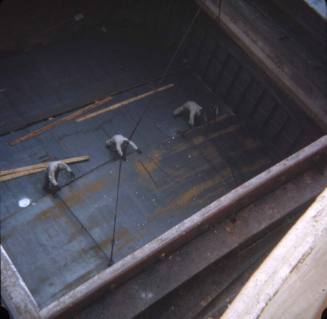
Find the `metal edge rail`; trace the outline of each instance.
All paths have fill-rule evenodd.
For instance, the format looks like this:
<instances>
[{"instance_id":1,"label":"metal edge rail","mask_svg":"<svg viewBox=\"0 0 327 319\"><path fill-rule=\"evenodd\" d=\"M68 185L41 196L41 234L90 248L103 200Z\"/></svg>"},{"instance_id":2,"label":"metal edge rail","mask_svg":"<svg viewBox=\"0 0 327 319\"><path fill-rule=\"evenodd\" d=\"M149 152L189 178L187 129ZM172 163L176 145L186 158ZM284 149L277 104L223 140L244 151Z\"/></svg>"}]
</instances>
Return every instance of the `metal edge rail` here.
<instances>
[{"instance_id":1,"label":"metal edge rail","mask_svg":"<svg viewBox=\"0 0 327 319\"><path fill-rule=\"evenodd\" d=\"M284 183L289 179L307 168L318 161L321 156L327 156L327 135L326 135L260 174L246 182L202 209L190 217L123 259L90 279L78 287L52 303L40 311L41 318L46 319L62 318L81 307L85 307L90 302L108 290L113 288L130 278L146 266L152 263L162 256L166 255L207 229L213 223L220 221L228 215L234 214L237 211L253 202L259 197L264 195Z\"/></svg>"}]
</instances>

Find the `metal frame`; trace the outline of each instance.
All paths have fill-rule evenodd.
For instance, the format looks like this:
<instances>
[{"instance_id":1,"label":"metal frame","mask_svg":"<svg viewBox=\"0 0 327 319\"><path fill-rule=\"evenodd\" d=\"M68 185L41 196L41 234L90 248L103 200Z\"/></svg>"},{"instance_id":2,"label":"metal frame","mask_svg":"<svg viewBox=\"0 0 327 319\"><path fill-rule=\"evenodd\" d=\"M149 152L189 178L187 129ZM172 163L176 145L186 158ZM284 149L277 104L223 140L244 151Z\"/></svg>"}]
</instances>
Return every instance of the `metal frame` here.
<instances>
[{"instance_id":1,"label":"metal frame","mask_svg":"<svg viewBox=\"0 0 327 319\"><path fill-rule=\"evenodd\" d=\"M288 55L281 52L280 47L276 47L276 43L263 40L259 33L255 33L253 28L240 16L238 11L234 5L238 1L223 1L221 8L219 24L222 28L252 59L275 83L295 101L297 105L318 124L325 134L327 130L327 116L325 111L326 97L321 90L311 83L310 79L301 74L301 71L292 66L289 62L290 58ZM204 11L214 19L217 19L217 14L218 10L217 1L211 0L194 0L198 5L202 7Z\"/></svg>"}]
</instances>

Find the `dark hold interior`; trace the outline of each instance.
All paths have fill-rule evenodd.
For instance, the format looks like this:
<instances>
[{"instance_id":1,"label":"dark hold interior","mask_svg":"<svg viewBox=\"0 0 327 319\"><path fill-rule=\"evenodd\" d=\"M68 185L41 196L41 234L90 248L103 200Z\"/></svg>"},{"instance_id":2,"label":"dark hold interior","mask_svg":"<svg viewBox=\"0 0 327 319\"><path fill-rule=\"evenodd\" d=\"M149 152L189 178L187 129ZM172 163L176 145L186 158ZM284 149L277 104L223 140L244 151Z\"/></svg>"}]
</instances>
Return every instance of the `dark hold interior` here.
<instances>
[{"instance_id":1,"label":"dark hold interior","mask_svg":"<svg viewBox=\"0 0 327 319\"><path fill-rule=\"evenodd\" d=\"M46 9L37 1L2 1L0 16L0 167L4 169L81 155L91 155L90 161L72 165L76 177L72 180L62 174L60 181L62 188L54 196L43 191L44 172L0 183L1 241L39 305L44 307L107 267L112 245L117 178L119 161L105 146L106 137L119 133L129 136L146 107L150 104L132 140L144 151L141 155L131 152L122 167L114 260L118 261L244 182L318 138L322 133L313 121L307 117L285 93L281 91L229 37L217 28L216 23L203 12L199 14L168 71L167 77L161 77L198 9L192 1L144 1L50 1ZM8 146L9 142L46 124L54 117L60 118L92 101L111 95L113 100L101 108L173 82L174 87L147 98L83 122L72 121L15 146ZM184 118L173 118L172 110L189 100L194 100L208 112L208 122L190 130ZM18 207L18 201L27 196L33 204L26 208Z\"/></svg>"}]
</instances>

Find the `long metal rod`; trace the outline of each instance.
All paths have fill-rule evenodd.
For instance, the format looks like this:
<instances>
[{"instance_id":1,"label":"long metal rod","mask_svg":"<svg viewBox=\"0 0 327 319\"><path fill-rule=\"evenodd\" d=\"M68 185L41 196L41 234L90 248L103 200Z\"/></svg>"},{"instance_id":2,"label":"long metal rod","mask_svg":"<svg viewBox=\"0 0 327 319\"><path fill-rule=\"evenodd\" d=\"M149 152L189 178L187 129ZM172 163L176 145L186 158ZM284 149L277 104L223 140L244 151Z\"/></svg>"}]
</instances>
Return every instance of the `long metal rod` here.
<instances>
[{"instance_id":1,"label":"long metal rod","mask_svg":"<svg viewBox=\"0 0 327 319\"><path fill-rule=\"evenodd\" d=\"M258 198L273 190L285 182L293 176L302 172L311 165L315 164L316 160L321 156L326 156L327 152L327 135L313 143L236 188L230 192L199 211L189 218L172 228L162 235L95 276L80 286L41 310L41 317L44 319L53 319L58 317L86 304L107 290L114 287L132 277L143 268L156 260L164 253L165 254L174 250L202 232L210 225L221 220L253 202Z\"/></svg>"}]
</instances>

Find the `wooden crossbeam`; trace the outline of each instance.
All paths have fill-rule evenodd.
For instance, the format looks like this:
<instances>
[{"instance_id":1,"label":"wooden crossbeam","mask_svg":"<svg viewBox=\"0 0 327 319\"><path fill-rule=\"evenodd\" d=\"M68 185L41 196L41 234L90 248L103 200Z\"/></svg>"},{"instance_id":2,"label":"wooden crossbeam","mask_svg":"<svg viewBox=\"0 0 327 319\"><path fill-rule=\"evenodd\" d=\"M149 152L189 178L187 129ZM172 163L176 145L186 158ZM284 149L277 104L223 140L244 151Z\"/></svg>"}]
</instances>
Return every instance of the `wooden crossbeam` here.
<instances>
[{"instance_id":1,"label":"wooden crossbeam","mask_svg":"<svg viewBox=\"0 0 327 319\"><path fill-rule=\"evenodd\" d=\"M36 169L32 169L24 171L18 172L13 173L11 174L0 176L0 182L2 182L14 179L20 177L33 174L38 173L45 170L46 169L40 168Z\"/></svg>"},{"instance_id":2,"label":"wooden crossbeam","mask_svg":"<svg viewBox=\"0 0 327 319\"><path fill-rule=\"evenodd\" d=\"M49 162L45 162L32 165L17 168L5 170L0 171L0 182L2 182L24 176L40 172L46 170ZM88 156L78 156L80 157L75 157L69 158L62 160L64 162L68 164L84 161L88 160L91 158Z\"/></svg>"},{"instance_id":3,"label":"wooden crossbeam","mask_svg":"<svg viewBox=\"0 0 327 319\"><path fill-rule=\"evenodd\" d=\"M174 84L170 84L163 86L145 93L125 100L103 109L87 114L76 119L77 122L83 121L97 116L106 112L112 111L118 108L126 105L131 103L145 98L154 94L168 89L175 86Z\"/></svg>"},{"instance_id":4,"label":"wooden crossbeam","mask_svg":"<svg viewBox=\"0 0 327 319\"><path fill-rule=\"evenodd\" d=\"M92 110L92 109L109 101L113 98L109 96L102 99L98 100L97 100L78 110L62 118L48 124L27 134L20 137L14 140L9 142L9 145L13 146L25 141L29 140L47 131L65 123L66 122L75 119L85 113Z\"/></svg>"}]
</instances>

